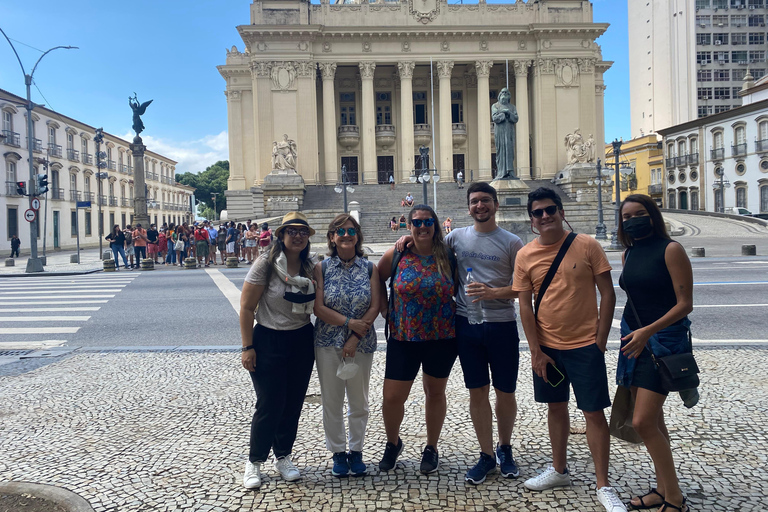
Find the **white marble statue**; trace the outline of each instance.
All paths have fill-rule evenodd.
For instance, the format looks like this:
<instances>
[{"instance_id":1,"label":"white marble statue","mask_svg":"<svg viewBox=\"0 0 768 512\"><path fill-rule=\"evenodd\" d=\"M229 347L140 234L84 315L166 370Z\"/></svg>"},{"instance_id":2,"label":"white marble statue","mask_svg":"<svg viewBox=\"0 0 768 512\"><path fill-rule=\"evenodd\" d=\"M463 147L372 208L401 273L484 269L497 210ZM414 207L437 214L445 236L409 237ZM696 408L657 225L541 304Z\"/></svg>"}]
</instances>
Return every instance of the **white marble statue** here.
<instances>
[{"instance_id":1,"label":"white marble statue","mask_svg":"<svg viewBox=\"0 0 768 512\"><path fill-rule=\"evenodd\" d=\"M286 171L292 171L296 172L297 152L296 142L293 140L288 138L288 134L284 134L283 141L273 141L272 160L272 164L273 170Z\"/></svg>"},{"instance_id":2,"label":"white marble statue","mask_svg":"<svg viewBox=\"0 0 768 512\"><path fill-rule=\"evenodd\" d=\"M594 137L591 133L586 141L585 141L578 128L572 133L566 135L564 143L566 151L567 160L567 164L583 163L594 162L596 150Z\"/></svg>"}]
</instances>

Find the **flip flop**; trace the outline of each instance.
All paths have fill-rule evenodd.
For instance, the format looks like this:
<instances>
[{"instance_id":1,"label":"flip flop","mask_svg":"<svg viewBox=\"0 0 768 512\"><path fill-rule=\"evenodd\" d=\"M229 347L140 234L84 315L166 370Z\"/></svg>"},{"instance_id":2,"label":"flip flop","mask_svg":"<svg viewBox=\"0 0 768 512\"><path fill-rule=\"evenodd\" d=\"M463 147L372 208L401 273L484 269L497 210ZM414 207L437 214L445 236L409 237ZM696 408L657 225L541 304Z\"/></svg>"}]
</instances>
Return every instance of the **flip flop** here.
<instances>
[{"instance_id":1,"label":"flip flop","mask_svg":"<svg viewBox=\"0 0 768 512\"><path fill-rule=\"evenodd\" d=\"M640 510L649 509L662 506L666 503L664 500L665 499L656 489L652 487L647 493L641 496L637 496L640 502L640 505L635 505L630 502L629 505L631 510ZM650 504L645 504L644 499L654 495L658 496L662 499L662 503Z\"/></svg>"},{"instance_id":2,"label":"flip flop","mask_svg":"<svg viewBox=\"0 0 768 512\"><path fill-rule=\"evenodd\" d=\"M686 503L686 499L684 497L681 506L679 507L670 503L664 500L660 509L660 511L666 512L668 508L676 510L679 512L689 512L689 508Z\"/></svg>"}]
</instances>

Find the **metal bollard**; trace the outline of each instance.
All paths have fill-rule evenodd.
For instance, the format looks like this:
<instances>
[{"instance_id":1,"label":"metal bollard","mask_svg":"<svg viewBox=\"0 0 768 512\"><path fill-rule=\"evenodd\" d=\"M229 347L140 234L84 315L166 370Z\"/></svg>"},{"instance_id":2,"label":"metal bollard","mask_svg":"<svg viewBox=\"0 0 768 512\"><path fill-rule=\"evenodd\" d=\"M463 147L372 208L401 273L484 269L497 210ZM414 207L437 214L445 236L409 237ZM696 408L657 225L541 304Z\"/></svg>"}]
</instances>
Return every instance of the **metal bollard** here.
<instances>
[{"instance_id":1,"label":"metal bollard","mask_svg":"<svg viewBox=\"0 0 768 512\"><path fill-rule=\"evenodd\" d=\"M115 265L115 261L111 259L107 259L109 260L103 260L103 271L106 272L115 272L116 270Z\"/></svg>"},{"instance_id":2,"label":"metal bollard","mask_svg":"<svg viewBox=\"0 0 768 512\"><path fill-rule=\"evenodd\" d=\"M104 250L102 254L102 260L112 259L113 255L112 251L110 250Z\"/></svg>"},{"instance_id":3,"label":"metal bollard","mask_svg":"<svg viewBox=\"0 0 768 512\"><path fill-rule=\"evenodd\" d=\"M228 257L226 260L226 267L229 268L238 268L238 265L239 261L237 257Z\"/></svg>"},{"instance_id":4,"label":"metal bollard","mask_svg":"<svg viewBox=\"0 0 768 512\"><path fill-rule=\"evenodd\" d=\"M150 258L143 258L145 259L141 259L140 266L141 270L144 271L148 271L155 270L154 264L154 260Z\"/></svg>"},{"instance_id":5,"label":"metal bollard","mask_svg":"<svg viewBox=\"0 0 768 512\"><path fill-rule=\"evenodd\" d=\"M705 248L703 247L694 247L691 249L691 253L692 257L705 257Z\"/></svg>"},{"instance_id":6,"label":"metal bollard","mask_svg":"<svg viewBox=\"0 0 768 512\"><path fill-rule=\"evenodd\" d=\"M15 260L12 258L7 258L5 261L5 266L7 267L11 267L15 266Z\"/></svg>"},{"instance_id":7,"label":"metal bollard","mask_svg":"<svg viewBox=\"0 0 768 512\"><path fill-rule=\"evenodd\" d=\"M741 250L742 257L743 256L756 256L756 245L742 245Z\"/></svg>"},{"instance_id":8,"label":"metal bollard","mask_svg":"<svg viewBox=\"0 0 768 512\"><path fill-rule=\"evenodd\" d=\"M70 263L79 263L79 255L77 254L71 254L70 257Z\"/></svg>"},{"instance_id":9,"label":"metal bollard","mask_svg":"<svg viewBox=\"0 0 768 512\"><path fill-rule=\"evenodd\" d=\"M197 262L195 258L194 258L189 257L184 259L184 269L193 269L197 268Z\"/></svg>"}]
</instances>

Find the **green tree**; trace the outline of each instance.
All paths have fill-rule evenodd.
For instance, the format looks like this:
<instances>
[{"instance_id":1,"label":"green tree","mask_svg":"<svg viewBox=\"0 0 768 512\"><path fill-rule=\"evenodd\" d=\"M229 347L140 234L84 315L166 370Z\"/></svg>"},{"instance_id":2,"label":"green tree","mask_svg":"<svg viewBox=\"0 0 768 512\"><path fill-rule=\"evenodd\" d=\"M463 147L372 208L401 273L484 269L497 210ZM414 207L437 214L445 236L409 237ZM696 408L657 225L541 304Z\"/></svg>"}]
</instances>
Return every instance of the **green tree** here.
<instances>
[{"instance_id":1,"label":"green tree","mask_svg":"<svg viewBox=\"0 0 768 512\"><path fill-rule=\"evenodd\" d=\"M183 184L196 188L195 197L202 205L199 209L201 216L204 211L208 210L213 211L214 207L214 202L212 192L216 194L215 206L216 212L216 216L219 217L222 210L226 209L226 197L224 193L227 189L227 181L229 177L229 161L218 161L204 171L198 174L187 172L183 174L176 174L176 181Z\"/></svg>"}]
</instances>

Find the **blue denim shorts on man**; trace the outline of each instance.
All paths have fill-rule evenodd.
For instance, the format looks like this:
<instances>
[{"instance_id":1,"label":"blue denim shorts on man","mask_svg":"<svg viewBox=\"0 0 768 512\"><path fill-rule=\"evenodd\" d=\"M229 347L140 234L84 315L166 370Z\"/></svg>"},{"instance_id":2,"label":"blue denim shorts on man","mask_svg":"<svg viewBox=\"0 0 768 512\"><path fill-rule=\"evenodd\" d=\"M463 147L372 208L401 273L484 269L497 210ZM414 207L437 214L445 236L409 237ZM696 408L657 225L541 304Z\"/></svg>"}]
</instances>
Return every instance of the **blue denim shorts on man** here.
<instances>
[{"instance_id":1,"label":"blue denim shorts on man","mask_svg":"<svg viewBox=\"0 0 768 512\"><path fill-rule=\"evenodd\" d=\"M570 390L572 384L578 408L583 411L588 412L599 411L611 405L609 394L606 368L604 354L595 343L584 347L567 350L560 350L541 346L542 351L554 360L556 366L566 378L555 388L533 372L534 396L536 402L543 403L569 402Z\"/></svg>"},{"instance_id":2,"label":"blue denim shorts on man","mask_svg":"<svg viewBox=\"0 0 768 512\"><path fill-rule=\"evenodd\" d=\"M519 339L516 322L486 322L477 325L469 324L468 319L460 315L456 315L456 332L458 343L458 353L464 376L465 386L469 389L480 388L490 384L489 367L494 388L504 393L515 393L519 366Z\"/></svg>"}]
</instances>

